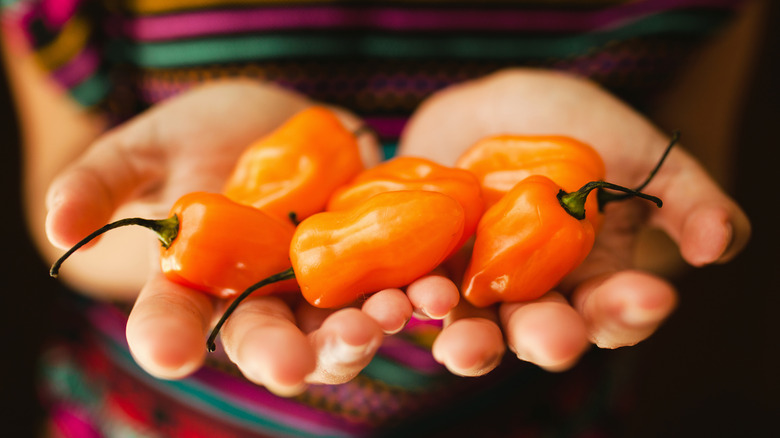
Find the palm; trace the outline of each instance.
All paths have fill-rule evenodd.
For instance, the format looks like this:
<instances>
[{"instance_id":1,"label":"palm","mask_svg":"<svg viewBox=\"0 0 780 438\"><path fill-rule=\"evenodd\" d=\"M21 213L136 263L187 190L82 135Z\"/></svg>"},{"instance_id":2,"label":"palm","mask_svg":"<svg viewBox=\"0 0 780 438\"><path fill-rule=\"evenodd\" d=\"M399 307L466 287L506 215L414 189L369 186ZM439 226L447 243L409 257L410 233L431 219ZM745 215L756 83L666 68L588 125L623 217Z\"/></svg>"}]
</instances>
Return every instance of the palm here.
<instances>
[{"instance_id":1,"label":"palm","mask_svg":"<svg viewBox=\"0 0 780 438\"><path fill-rule=\"evenodd\" d=\"M61 200L49 212L47 232L52 243L68 247L115 216L165 217L174 201L186 193L194 191L220 191L239 154L251 143L312 103L300 96L265 85L240 81L200 87L163 103L103 136L51 186L50 197ZM352 378L369 360L380 343L383 327L366 314L353 308L335 312L319 312L306 305L292 307L278 297L254 297L242 303L222 330L225 351L249 378L281 394L291 394L301 390L305 382L335 382ZM141 275L141 291L131 286L128 298L137 298L127 324L128 343L138 363L153 375L166 378L187 376L202 364L206 351L204 340L226 303L170 281L160 272L159 264L153 256L150 275ZM109 265L124 262L117 254L130 258L146 252L147 241L135 239L117 249L108 235L96 248L86 252L97 254L83 269L93 277L98 264ZM347 129L356 129L357 119L339 111ZM360 137L363 149L371 150L373 139ZM80 267L77 259L65 268L72 273ZM319 356L328 357L328 361L317 360Z\"/></svg>"},{"instance_id":2,"label":"palm","mask_svg":"<svg viewBox=\"0 0 780 438\"><path fill-rule=\"evenodd\" d=\"M608 205L603 227L587 260L561 283L557 290L534 302L501 305L496 316L486 316L499 322L511 349L520 357L551 369L570 367L591 341L604 348L633 344L649 336L674 307L676 297L672 287L660 278L633 269L633 251L639 231L646 225L659 225L677 241L686 260L695 264L710 263L730 255L724 253L731 237L725 223L735 223L741 241L748 234L749 226L741 211L728 199L685 152L677 147L645 191L664 199L665 207L659 210L644 201L632 200ZM401 154L424 156L446 164L453 164L460 154L482 137L501 133L566 135L590 144L601 154L606 166L606 180L629 188L643 182L662 154L669 140L649 122L629 107L594 85L559 73L517 70L502 73L443 91L424 104L409 124L401 145ZM456 315L437 341L434 351L451 368L463 374L480 374L489 366L483 361L482 368L460 369L458 364L478 363L495 355L496 347L466 345L462 333L476 332L462 327L474 322L474 316L485 317L485 310L463 309ZM472 355L471 360L463 360L452 353L459 349ZM709 242L692 230L707 228ZM483 337L495 337L493 344L504 341L486 332Z\"/></svg>"}]
</instances>

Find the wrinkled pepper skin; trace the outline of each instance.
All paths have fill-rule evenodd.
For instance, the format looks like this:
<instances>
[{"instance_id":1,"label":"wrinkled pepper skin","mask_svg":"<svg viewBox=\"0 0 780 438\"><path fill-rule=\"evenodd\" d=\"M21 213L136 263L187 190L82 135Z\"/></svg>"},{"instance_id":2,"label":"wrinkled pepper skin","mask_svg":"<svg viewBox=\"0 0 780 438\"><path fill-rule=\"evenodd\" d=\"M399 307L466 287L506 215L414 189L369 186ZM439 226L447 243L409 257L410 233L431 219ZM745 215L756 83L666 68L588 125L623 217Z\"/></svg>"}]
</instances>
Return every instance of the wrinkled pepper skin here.
<instances>
[{"instance_id":1,"label":"wrinkled pepper skin","mask_svg":"<svg viewBox=\"0 0 780 438\"><path fill-rule=\"evenodd\" d=\"M536 175L527 178L517 184L492 207L488 208L478 226L471 260L467 268L462 285L462 292L465 299L476 306L483 307L499 302L516 302L536 299L555 287L561 279L582 263L592 249L595 239L594 226L587 217L579 220L570 215L560 204L557 197L561 187L547 177Z\"/></svg>"},{"instance_id":2,"label":"wrinkled pepper skin","mask_svg":"<svg viewBox=\"0 0 780 438\"><path fill-rule=\"evenodd\" d=\"M305 299L315 307L332 308L345 306L364 296L386 288L403 287L437 267L452 251L461 238L464 225L464 211L458 202L449 196L440 193L425 191L397 191L377 194L353 209L315 214L298 225L290 247L290 258L295 276Z\"/></svg>"},{"instance_id":3,"label":"wrinkled pepper skin","mask_svg":"<svg viewBox=\"0 0 780 438\"><path fill-rule=\"evenodd\" d=\"M456 249L461 247L474 233L485 208L480 185L476 177L466 170L444 166L425 158L406 156L399 156L364 171L357 175L349 184L338 189L331 197L327 207L327 211L337 211L350 209L379 193L403 190L422 190L442 193L450 196L460 203L464 210L465 215L464 232Z\"/></svg>"},{"instance_id":4,"label":"wrinkled pepper skin","mask_svg":"<svg viewBox=\"0 0 780 438\"><path fill-rule=\"evenodd\" d=\"M587 144L567 136L526 136L505 134L484 138L473 145L457 159L455 167L467 170L476 175L483 189L483 197L487 207L492 206L517 183L532 175L543 175L551 179L567 191L575 191L590 181L596 181L605 179L605 166L598 152ZM596 196L591 196L586 204L586 210L590 219L597 225L601 220Z\"/></svg>"},{"instance_id":5,"label":"wrinkled pepper skin","mask_svg":"<svg viewBox=\"0 0 780 438\"><path fill-rule=\"evenodd\" d=\"M179 221L178 234L168 248L162 247L160 252L162 272L172 281L223 298L235 296L259 280L290 267L288 252L295 227L287 220L279 220L251 207L235 203L221 194L196 192L181 197L171 208L171 216L175 215ZM264 293L298 290L295 281L286 281L264 289Z\"/></svg>"},{"instance_id":6,"label":"wrinkled pepper skin","mask_svg":"<svg viewBox=\"0 0 780 438\"><path fill-rule=\"evenodd\" d=\"M255 207L279 218L288 218L292 212L301 220L317 212L323 211L332 192L347 182L364 169L357 140L354 134L346 129L332 111L324 107L314 106L299 112L270 134L250 144L240 157L224 188L225 195L237 202Z\"/></svg>"}]
</instances>

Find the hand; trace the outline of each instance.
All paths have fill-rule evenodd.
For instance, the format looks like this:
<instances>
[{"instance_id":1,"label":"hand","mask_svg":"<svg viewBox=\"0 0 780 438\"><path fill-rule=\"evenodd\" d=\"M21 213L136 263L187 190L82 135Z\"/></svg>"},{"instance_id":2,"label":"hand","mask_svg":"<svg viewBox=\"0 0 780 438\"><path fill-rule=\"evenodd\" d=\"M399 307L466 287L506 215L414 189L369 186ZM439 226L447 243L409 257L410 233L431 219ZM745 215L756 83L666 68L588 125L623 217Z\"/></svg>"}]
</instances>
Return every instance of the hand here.
<instances>
[{"instance_id":1,"label":"hand","mask_svg":"<svg viewBox=\"0 0 780 438\"><path fill-rule=\"evenodd\" d=\"M53 182L48 193L47 235L53 244L65 249L109 221L120 211L125 216L164 218L174 201L186 193L199 190L220 191L238 156L249 143L267 133L292 115L313 103L302 97L275 87L247 81L232 81L196 88L159 105L101 137ZM366 312L351 308L332 312L315 309L299 300L286 301L279 297L252 297L242 304L223 327L222 338L225 351L249 379L281 395L290 395L301 391L307 382L338 383L351 379L368 363L381 342L383 333L400 330L412 311L411 304L399 290L388 290L377 293L365 303ZM159 245L150 234L149 241L153 246L150 269L129 317L126 332L131 351L140 366L156 377L183 378L200 367L206 354L206 337L226 306L224 301L171 282L161 273L156 255ZM105 263L125 263L130 249L111 247L108 236L93 248L104 255L99 261ZM378 161L378 149L372 136L360 136L366 164ZM361 124L354 116L339 110L346 128L355 129ZM79 270L75 260L62 268L66 279L70 270ZM103 267L90 264L86 277Z\"/></svg>"},{"instance_id":2,"label":"hand","mask_svg":"<svg viewBox=\"0 0 780 438\"><path fill-rule=\"evenodd\" d=\"M651 335L675 307L677 297L673 286L662 278L633 268L632 253L639 230L646 226L659 226L676 242L684 259L695 266L727 261L742 249L750 236L750 223L738 206L726 196L695 160L680 147L675 147L660 171L644 191L664 199L664 208L651 210L641 201L618 202L607 206L604 223L592 252L582 265L561 282L558 288L532 302L503 304L495 308L477 309L462 301L446 320L444 329L434 344L433 355L455 373L465 375L481 375L495 367L507 346L520 358L550 370L562 370L572 366L591 343L603 348L614 348L636 344ZM430 98L410 121L401 142L401 154L428 157L450 166L474 142L488 135L502 133L567 135L584 141L597 149L605 161L608 181L628 187L641 183L660 157L669 140L646 119L594 84L559 73L529 70L509 70L444 90Z\"/></svg>"}]
</instances>

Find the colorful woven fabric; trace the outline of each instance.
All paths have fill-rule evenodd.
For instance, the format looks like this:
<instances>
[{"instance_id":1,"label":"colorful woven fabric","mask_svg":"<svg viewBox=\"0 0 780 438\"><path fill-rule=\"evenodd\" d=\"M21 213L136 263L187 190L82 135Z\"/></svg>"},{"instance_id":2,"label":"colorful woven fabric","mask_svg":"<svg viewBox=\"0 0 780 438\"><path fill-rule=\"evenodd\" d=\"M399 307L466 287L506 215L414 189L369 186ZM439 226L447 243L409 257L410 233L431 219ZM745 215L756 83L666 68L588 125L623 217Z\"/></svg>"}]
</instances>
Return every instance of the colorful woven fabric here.
<instances>
[{"instance_id":1,"label":"colorful woven fabric","mask_svg":"<svg viewBox=\"0 0 780 438\"><path fill-rule=\"evenodd\" d=\"M244 76L275 81L321 100L342 105L374 120L389 140L396 136L410 110L429 94L448 85L510 66L523 65L560 69L593 78L624 99L637 104L658 91L674 73L686 53L704 36L725 22L740 0L539 1L372 1L192 0L95 2L42 0L20 8L21 20L44 66L84 105L101 104L125 117L202 81L221 77Z\"/></svg>"},{"instance_id":2,"label":"colorful woven fabric","mask_svg":"<svg viewBox=\"0 0 780 438\"><path fill-rule=\"evenodd\" d=\"M638 108L667 84L686 55L706 36L725 22L741 2L737 0L522 0L454 1L432 0L335 1L327 0L129 0L109 1L65 0L3 2L27 35L42 66L82 105L92 107L122 121L153 105L203 82L239 76L271 81L322 101L346 107L365 119L380 134L389 157L410 113L428 96L446 86L512 66L546 67L589 77ZM431 356L429 347L438 330L437 325L415 320L404 332L389 339L376 359L354 381L341 385L315 386L295 399L280 399L245 380L219 351L193 377L174 382L153 379L134 364L124 340L125 313L108 304L88 303L79 310L89 317L82 335L51 350L44 358L44 394L52 413L52 425L65 436L367 436L435 426L440 431L466 432L477 424L482 436L532 436L555 432L595 433L589 428L608 416L605 389L612 381L602 373L579 378L591 369L585 364L557 379L513 359L483 379L463 379L448 374ZM534 396L533 400L512 400L519 408L508 412L494 397L511 397L507 389ZM477 421L465 415L452 420L453 412L478 412Z\"/></svg>"}]
</instances>

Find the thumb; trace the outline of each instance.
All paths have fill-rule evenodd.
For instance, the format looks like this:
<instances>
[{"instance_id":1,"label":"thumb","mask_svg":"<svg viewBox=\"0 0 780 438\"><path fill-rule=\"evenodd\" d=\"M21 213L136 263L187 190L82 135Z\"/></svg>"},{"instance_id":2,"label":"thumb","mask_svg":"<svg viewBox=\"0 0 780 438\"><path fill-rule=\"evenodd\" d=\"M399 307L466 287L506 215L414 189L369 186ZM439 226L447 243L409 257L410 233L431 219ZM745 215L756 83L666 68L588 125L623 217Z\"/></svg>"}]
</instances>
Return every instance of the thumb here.
<instances>
[{"instance_id":1,"label":"thumb","mask_svg":"<svg viewBox=\"0 0 780 438\"><path fill-rule=\"evenodd\" d=\"M647 186L647 192L655 194L665 201L663 208L655 210L651 217L651 222L665 230L678 245L683 258L689 263L695 266L726 262L740 252L748 242L751 234L751 225L745 213L717 184L706 172L697 161L681 149L675 149L670 154L667 164L661 169L653 182Z\"/></svg>"},{"instance_id":2,"label":"thumb","mask_svg":"<svg viewBox=\"0 0 780 438\"><path fill-rule=\"evenodd\" d=\"M149 135L138 138L131 143L126 141L130 136L126 135L124 130L107 134L96 142L75 162L68 167L52 182L47 193L46 202L48 210L46 221L46 232L51 244L61 248L70 247L88 234L108 222L117 208L130 198L159 183L163 179L162 160L153 158L160 155L153 140ZM155 132L151 130L135 129L136 133L141 132Z\"/></svg>"}]
</instances>

